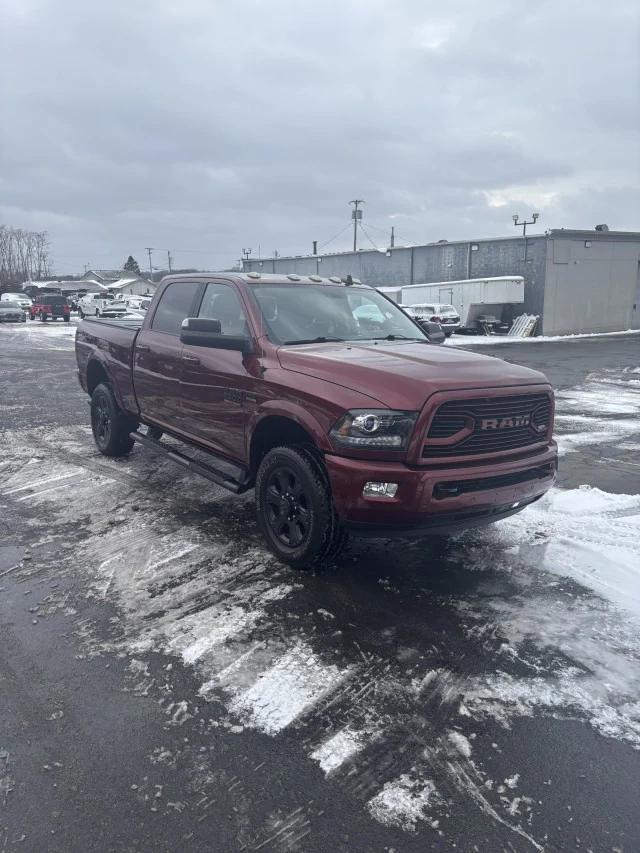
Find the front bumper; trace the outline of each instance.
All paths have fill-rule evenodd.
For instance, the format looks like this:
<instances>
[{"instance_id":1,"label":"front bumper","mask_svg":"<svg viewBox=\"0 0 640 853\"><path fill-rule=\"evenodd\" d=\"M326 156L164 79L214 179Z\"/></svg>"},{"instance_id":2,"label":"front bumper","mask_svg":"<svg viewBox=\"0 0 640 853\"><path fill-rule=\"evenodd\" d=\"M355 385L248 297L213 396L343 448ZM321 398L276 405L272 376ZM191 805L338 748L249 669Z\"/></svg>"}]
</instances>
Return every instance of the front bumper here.
<instances>
[{"instance_id":1,"label":"front bumper","mask_svg":"<svg viewBox=\"0 0 640 853\"><path fill-rule=\"evenodd\" d=\"M325 460L330 479L334 503L338 515L345 524L361 534L382 536L388 533L444 533L489 523L517 512L544 494L555 482L557 467L557 445L553 442L543 450L520 458L489 463L433 469L415 468L402 464L350 459L327 454ZM363 497L363 487L369 481L399 483L396 497Z\"/></svg>"}]
</instances>

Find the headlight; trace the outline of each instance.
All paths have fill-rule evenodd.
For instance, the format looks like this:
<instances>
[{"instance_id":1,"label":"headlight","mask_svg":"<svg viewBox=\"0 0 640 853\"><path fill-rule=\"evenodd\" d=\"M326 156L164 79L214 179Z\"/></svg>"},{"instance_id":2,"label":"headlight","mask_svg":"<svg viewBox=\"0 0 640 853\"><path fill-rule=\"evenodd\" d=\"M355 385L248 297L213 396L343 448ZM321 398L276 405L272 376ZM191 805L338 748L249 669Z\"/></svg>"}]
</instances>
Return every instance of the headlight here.
<instances>
[{"instance_id":1,"label":"headlight","mask_svg":"<svg viewBox=\"0 0 640 853\"><path fill-rule=\"evenodd\" d=\"M335 444L347 447L368 449L385 448L397 450L402 450L406 448L417 417L417 412L396 411L385 409L351 410L344 415L332 429L330 435Z\"/></svg>"}]
</instances>

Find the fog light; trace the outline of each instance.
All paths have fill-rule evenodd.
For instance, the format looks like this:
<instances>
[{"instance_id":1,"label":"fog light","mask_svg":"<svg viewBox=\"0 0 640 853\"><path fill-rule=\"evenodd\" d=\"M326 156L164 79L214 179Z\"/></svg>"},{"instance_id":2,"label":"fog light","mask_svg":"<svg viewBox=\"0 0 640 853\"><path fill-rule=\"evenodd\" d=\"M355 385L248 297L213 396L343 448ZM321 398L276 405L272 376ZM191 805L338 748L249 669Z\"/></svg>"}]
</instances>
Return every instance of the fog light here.
<instances>
[{"instance_id":1,"label":"fog light","mask_svg":"<svg viewBox=\"0 0 640 853\"><path fill-rule=\"evenodd\" d=\"M365 484L362 495L366 497L387 497L394 498L398 489L398 483L376 482L372 482L370 481Z\"/></svg>"}]
</instances>

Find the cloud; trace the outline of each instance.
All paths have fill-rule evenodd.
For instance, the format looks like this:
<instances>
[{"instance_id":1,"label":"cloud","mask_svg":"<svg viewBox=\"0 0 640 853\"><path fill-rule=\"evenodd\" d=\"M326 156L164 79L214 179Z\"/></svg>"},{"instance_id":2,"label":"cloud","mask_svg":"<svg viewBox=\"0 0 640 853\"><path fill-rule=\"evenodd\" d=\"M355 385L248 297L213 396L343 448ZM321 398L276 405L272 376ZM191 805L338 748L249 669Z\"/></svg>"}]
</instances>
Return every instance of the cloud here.
<instances>
[{"instance_id":1,"label":"cloud","mask_svg":"<svg viewBox=\"0 0 640 853\"><path fill-rule=\"evenodd\" d=\"M602 220L617 228L638 228L633 192L639 188L636 36L640 18L633 0L611 4L604 16L598 0L542 1L520 9L503 0L480 6L470 0L453 0L445 7L426 0L344 0L211 3L206 0L94 4L70 0L3 0L3 49L0 53L4 116L0 150L0 222L50 230L58 271L74 271L84 265L115 266L130 253L141 257L147 244L174 251L176 264L218 268L232 264L244 246L295 253L309 251L314 238L323 243L349 222L349 198L365 197L365 221L385 232L393 224L412 241L489 236L511 232L511 212L540 209L543 227L589 227ZM348 248L348 232L329 248Z\"/></svg>"}]
</instances>

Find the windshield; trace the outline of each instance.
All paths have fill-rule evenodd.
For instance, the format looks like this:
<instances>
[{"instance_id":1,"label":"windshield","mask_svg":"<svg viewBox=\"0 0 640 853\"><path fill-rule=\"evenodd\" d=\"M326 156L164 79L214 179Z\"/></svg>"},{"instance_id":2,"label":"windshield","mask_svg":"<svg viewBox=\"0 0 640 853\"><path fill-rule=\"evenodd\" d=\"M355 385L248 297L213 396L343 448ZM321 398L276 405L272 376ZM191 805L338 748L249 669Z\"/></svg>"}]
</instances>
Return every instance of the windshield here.
<instances>
[{"instance_id":1,"label":"windshield","mask_svg":"<svg viewBox=\"0 0 640 853\"><path fill-rule=\"evenodd\" d=\"M375 290L338 286L305 284L297 286L287 285L253 285L252 290L268 329L269 336L274 342L283 344L306 343L336 340L348 340L405 339L425 341L427 336L395 305Z\"/></svg>"},{"instance_id":2,"label":"windshield","mask_svg":"<svg viewBox=\"0 0 640 853\"><path fill-rule=\"evenodd\" d=\"M448 304L443 304L438 306L440 313L456 313L456 309L452 305Z\"/></svg>"}]
</instances>

